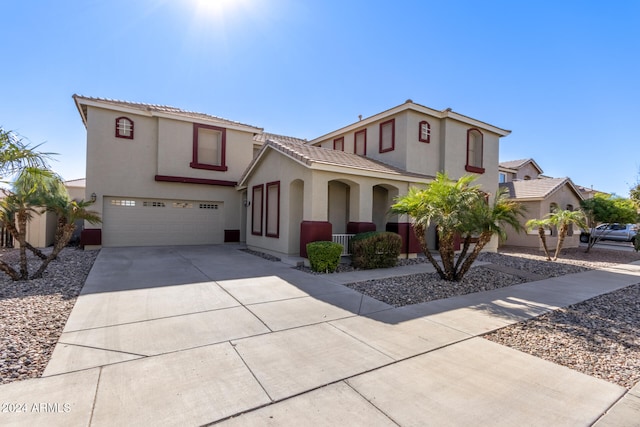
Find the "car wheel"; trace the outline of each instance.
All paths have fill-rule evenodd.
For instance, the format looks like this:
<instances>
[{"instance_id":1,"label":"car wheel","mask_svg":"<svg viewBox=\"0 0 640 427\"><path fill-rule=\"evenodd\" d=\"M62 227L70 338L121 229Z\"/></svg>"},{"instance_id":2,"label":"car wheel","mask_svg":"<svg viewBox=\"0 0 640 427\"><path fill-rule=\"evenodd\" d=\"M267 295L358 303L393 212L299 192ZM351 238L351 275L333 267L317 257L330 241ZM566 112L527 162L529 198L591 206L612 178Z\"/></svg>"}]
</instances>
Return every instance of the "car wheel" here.
<instances>
[{"instance_id":1,"label":"car wheel","mask_svg":"<svg viewBox=\"0 0 640 427\"><path fill-rule=\"evenodd\" d=\"M588 243L589 241L589 235L585 234L581 234L580 237L580 242L584 243Z\"/></svg>"}]
</instances>

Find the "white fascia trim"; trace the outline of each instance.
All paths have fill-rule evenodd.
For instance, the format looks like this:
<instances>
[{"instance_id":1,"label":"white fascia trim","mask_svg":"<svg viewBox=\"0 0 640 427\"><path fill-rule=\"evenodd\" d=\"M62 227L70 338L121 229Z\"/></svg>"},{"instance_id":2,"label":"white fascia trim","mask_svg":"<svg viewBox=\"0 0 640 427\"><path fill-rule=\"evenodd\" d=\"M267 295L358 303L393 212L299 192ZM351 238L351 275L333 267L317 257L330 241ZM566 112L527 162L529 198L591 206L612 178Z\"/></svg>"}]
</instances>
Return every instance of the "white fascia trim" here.
<instances>
[{"instance_id":1,"label":"white fascia trim","mask_svg":"<svg viewBox=\"0 0 640 427\"><path fill-rule=\"evenodd\" d=\"M165 118L192 123L196 123L211 124L228 129L243 131L253 133L258 133L263 131L263 129L251 126L239 124L235 124L212 118L207 118L193 117L186 115L169 113L154 111L133 107L112 104L107 102L103 102L84 98L76 98L76 103L89 106L115 111L149 117L156 117ZM77 101L82 99L82 102Z\"/></svg>"}]
</instances>

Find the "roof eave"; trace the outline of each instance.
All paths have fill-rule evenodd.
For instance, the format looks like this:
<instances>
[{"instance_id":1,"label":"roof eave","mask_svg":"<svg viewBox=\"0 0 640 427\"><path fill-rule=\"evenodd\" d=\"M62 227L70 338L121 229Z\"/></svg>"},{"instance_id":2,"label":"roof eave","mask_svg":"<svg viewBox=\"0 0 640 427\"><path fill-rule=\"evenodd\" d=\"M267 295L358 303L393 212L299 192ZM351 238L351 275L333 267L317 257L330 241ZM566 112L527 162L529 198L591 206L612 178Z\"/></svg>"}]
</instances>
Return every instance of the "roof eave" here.
<instances>
[{"instance_id":1,"label":"roof eave","mask_svg":"<svg viewBox=\"0 0 640 427\"><path fill-rule=\"evenodd\" d=\"M438 118L449 118L469 124L495 133L502 137L509 135L511 131L497 127L455 112L450 109L446 109L441 111L435 110L422 105L408 101L402 104L353 123L309 141L308 144L313 145L338 135L343 134L381 120L389 116L408 110L412 110Z\"/></svg>"}]
</instances>

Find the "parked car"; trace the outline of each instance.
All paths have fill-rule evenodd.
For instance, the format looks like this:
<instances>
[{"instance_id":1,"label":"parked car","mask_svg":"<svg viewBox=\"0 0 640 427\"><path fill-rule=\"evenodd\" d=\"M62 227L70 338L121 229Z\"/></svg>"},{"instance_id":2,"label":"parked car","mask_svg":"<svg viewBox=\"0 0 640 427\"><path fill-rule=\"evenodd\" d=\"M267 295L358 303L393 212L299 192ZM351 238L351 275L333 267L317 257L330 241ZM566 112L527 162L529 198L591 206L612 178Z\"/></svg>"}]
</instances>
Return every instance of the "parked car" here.
<instances>
[{"instance_id":1,"label":"parked car","mask_svg":"<svg viewBox=\"0 0 640 427\"><path fill-rule=\"evenodd\" d=\"M615 223L613 224L601 224L595 228L593 236L598 238L601 240L612 240L617 241L632 242L638 230L637 224L621 224ZM580 236L580 241L584 243L588 242L591 235L590 231L583 231Z\"/></svg>"}]
</instances>

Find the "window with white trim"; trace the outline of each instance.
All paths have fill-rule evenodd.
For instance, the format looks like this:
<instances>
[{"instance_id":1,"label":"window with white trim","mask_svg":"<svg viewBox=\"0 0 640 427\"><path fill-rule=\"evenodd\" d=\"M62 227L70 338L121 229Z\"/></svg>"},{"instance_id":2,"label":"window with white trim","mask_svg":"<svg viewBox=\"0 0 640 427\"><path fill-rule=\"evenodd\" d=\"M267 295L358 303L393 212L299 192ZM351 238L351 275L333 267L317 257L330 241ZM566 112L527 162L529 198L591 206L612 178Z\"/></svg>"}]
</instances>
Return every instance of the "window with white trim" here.
<instances>
[{"instance_id":1,"label":"window with white trim","mask_svg":"<svg viewBox=\"0 0 640 427\"><path fill-rule=\"evenodd\" d=\"M430 143L431 130L430 125L427 121L421 121L419 124L419 141L421 142Z\"/></svg>"},{"instance_id":2,"label":"window with white trim","mask_svg":"<svg viewBox=\"0 0 640 427\"><path fill-rule=\"evenodd\" d=\"M483 164L483 134L477 129L469 129L467 132L467 162L465 168L466 171L476 173L484 173L485 171Z\"/></svg>"},{"instance_id":3,"label":"window with white trim","mask_svg":"<svg viewBox=\"0 0 640 427\"><path fill-rule=\"evenodd\" d=\"M115 135L117 138L132 139L134 138L134 124L132 120L126 117L119 117L115 119Z\"/></svg>"},{"instance_id":4,"label":"window with white trim","mask_svg":"<svg viewBox=\"0 0 640 427\"><path fill-rule=\"evenodd\" d=\"M123 206L132 207L136 206L136 201L134 200L128 200L116 199L112 199L111 201L111 205L119 206Z\"/></svg>"}]
</instances>

